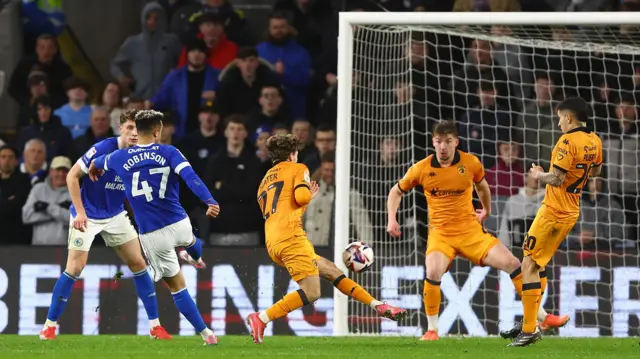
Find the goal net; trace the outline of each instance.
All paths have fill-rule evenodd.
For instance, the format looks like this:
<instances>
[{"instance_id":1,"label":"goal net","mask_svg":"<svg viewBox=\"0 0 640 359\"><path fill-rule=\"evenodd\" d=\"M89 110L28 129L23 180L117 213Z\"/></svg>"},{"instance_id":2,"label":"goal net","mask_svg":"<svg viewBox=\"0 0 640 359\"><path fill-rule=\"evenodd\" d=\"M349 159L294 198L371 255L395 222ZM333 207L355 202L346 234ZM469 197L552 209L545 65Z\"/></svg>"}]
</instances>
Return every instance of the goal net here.
<instances>
[{"instance_id":1,"label":"goal net","mask_svg":"<svg viewBox=\"0 0 640 359\"><path fill-rule=\"evenodd\" d=\"M473 13L429 14L342 13L339 46L339 109L336 222L336 256L351 241L367 241L375 251L376 261L370 272L351 275L379 299L408 309L411 316L397 323L377 318L370 308L335 293L334 334L362 334L421 335L427 326L423 305L424 255L428 233L427 203L419 188L405 195L398 213L403 235L397 240L386 234L386 200L389 191L411 165L432 153L430 130L440 120L455 120L460 136L460 149L477 155L485 166L486 178L492 190L492 215L484 226L521 258L522 241L541 203L545 190L526 175L533 162L548 170L553 147L561 135L554 107L565 98L579 96L590 102L593 112L588 127L604 139L605 163L602 179L588 180L583 190L581 219L547 268L549 281L542 304L550 313L571 315L571 322L557 333L562 336L638 335L640 312L640 274L637 245L638 241L640 160L636 107L640 98L640 32L632 17L623 13L577 14ZM463 259L457 259L442 279L442 303L439 321L440 335L455 334L478 336L495 335L522 318L521 304L508 275L486 267L475 267ZM370 216L353 216L353 208L364 206Z\"/></svg>"}]
</instances>

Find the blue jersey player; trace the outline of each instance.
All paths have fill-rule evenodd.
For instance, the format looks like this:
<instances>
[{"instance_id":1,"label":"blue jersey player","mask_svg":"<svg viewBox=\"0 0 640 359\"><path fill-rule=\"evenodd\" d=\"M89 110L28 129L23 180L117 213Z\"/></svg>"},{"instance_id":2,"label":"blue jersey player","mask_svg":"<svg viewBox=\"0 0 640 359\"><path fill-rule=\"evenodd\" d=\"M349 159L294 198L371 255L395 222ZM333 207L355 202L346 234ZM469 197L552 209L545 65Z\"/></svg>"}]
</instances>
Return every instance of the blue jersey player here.
<instances>
[{"instance_id":1,"label":"blue jersey player","mask_svg":"<svg viewBox=\"0 0 640 359\"><path fill-rule=\"evenodd\" d=\"M202 336L206 344L211 345L217 344L217 339L212 331L205 324L193 300L188 292L175 248L183 246L193 261L201 261L202 251L202 244L192 233L191 223L179 200L179 176L183 179L192 192L203 202L208 205L207 215L214 218L219 214L219 207L207 188L181 153L174 146L155 144L162 131L162 113L155 111L139 111L135 118L138 135L138 144L128 149L121 149L109 154L98 157L91 164L89 171L90 179L100 181L101 176L109 176L114 174L120 178L124 184L127 198L132 208L139 231L141 244L151 266L151 272L155 281L164 280L172 293L177 308Z\"/></svg>"},{"instance_id":2,"label":"blue jersey player","mask_svg":"<svg viewBox=\"0 0 640 359\"><path fill-rule=\"evenodd\" d=\"M161 325L158 319L158 309L153 282L148 272L146 262L141 252L137 234L128 217L124 207L125 194L124 185L118 176L111 173L102 177L95 183L86 176L91 160L95 157L134 145L138 141L134 117L136 111L127 111L121 115L120 124L121 136L109 138L97 143L82 156L72 168L67 177L67 182L73 205L70 207L71 219L68 244L68 256L65 270L57 281L52 294L52 299L45 324L39 336L43 340L55 339L57 322L65 307L75 282L82 272L87 262L89 250L96 235L100 234L107 246L112 247L132 272L136 289L147 313L150 324L150 337L160 339L171 339L171 337Z\"/></svg>"}]
</instances>

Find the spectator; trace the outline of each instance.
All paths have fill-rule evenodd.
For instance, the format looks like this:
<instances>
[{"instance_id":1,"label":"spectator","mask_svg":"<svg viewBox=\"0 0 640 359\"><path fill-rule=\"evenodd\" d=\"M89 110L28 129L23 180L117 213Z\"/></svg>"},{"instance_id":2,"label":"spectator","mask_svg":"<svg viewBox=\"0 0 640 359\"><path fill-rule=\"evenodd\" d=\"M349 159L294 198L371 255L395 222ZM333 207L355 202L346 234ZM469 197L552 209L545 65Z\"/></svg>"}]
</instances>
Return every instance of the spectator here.
<instances>
[{"instance_id":1,"label":"spectator","mask_svg":"<svg viewBox=\"0 0 640 359\"><path fill-rule=\"evenodd\" d=\"M175 134L176 130L174 123L166 117L163 123L161 134L158 143L167 145L171 145L173 142L173 138Z\"/></svg>"},{"instance_id":2,"label":"spectator","mask_svg":"<svg viewBox=\"0 0 640 359\"><path fill-rule=\"evenodd\" d=\"M226 142L224 134L220 132L219 125L220 116L216 113L210 103L202 107L198 116L200 128L182 138L178 146L177 146L191 164L194 170L198 175L202 176L204 171L207 159L221 150L225 146Z\"/></svg>"},{"instance_id":3,"label":"spectator","mask_svg":"<svg viewBox=\"0 0 640 359\"><path fill-rule=\"evenodd\" d=\"M77 77L70 77L65 82L65 87L69 101L68 103L54 111L54 114L60 118L62 124L70 130L73 138L80 136L88 129L92 110L87 102L89 94L89 85L84 79Z\"/></svg>"},{"instance_id":4,"label":"spectator","mask_svg":"<svg viewBox=\"0 0 640 359\"><path fill-rule=\"evenodd\" d=\"M492 42L492 57L497 65L504 69L508 78L511 94L520 100L531 98L531 87L533 83L533 78L531 58L530 54L520 45L508 43L502 43L498 41ZM513 38L514 34L510 27L498 25L494 25L491 30L492 35L500 37L504 36ZM513 101L519 109L523 107L518 101Z\"/></svg>"},{"instance_id":5,"label":"spectator","mask_svg":"<svg viewBox=\"0 0 640 359\"><path fill-rule=\"evenodd\" d=\"M272 135L286 135L290 133L289 128L286 124L280 123L278 123L274 125L272 129Z\"/></svg>"},{"instance_id":6,"label":"spectator","mask_svg":"<svg viewBox=\"0 0 640 359\"><path fill-rule=\"evenodd\" d=\"M256 194L254 190L248 190L257 188L264 173L264 168L256 157L252 148L246 146L247 131L242 117L236 115L226 119L225 135L227 142L226 147L210 158L207 163L204 175L204 180L214 197L225 211L219 215L215 221L211 221L209 240L210 245L243 245L254 246L260 244L260 235L263 224L259 209L255 202Z\"/></svg>"},{"instance_id":7,"label":"spectator","mask_svg":"<svg viewBox=\"0 0 640 359\"><path fill-rule=\"evenodd\" d=\"M300 145L298 156L298 162L303 163L307 158L315 149L313 144L312 129L311 125L309 121L304 119L297 119L293 124L291 129L291 133L297 137L299 141Z\"/></svg>"},{"instance_id":8,"label":"spectator","mask_svg":"<svg viewBox=\"0 0 640 359\"><path fill-rule=\"evenodd\" d=\"M492 55L492 47L489 41L481 40L477 39L472 42L470 52L471 62L469 62L455 72L450 86L454 94L454 102L457 112L461 109L474 107L478 105L479 100L477 95L480 82L494 82L495 89L498 96L498 104L505 109L510 107L509 99L514 99L511 96L508 84L508 78L504 70L495 64ZM458 113L455 118L460 118Z\"/></svg>"},{"instance_id":9,"label":"spectator","mask_svg":"<svg viewBox=\"0 0 640 359\"><path fill-rule=\"evenodd\" d=\"M115 135L120 135L120 116L125 111L124 107L122 91L119 83L110 80L106 85L102 92L102 94L98 99L97 106L105 108L109 113L111 127Z\"/></svg>"},{"instance_id":10,"label":"spectator","mask_svg":"<svg viewBox=\"0 0 640 359\"><path fill-rule=\"evenodd\" d=\"M20 172L28 176L30 185L32 186L44 180L47 175L48 166L46 160L47 156L45 143L40 138L35 138L26 142L23 154L23 161L18 168Z\"/></svg>"},{"instance_id":11,"label":"spectator","mask_svg":"<svg viewBox=\"0 0 640 359\"><path fill-rule=\"evenodd\" d=\"M606 154L606 163L609 191L620 203L625 213L625 223L628 227L629 238L638 239L638 225L640 221L640 202L640 194L638 190L640 161L638 154L640 153L640 132L638 128L636 107L632 99L623 98L619 102L616 109L616 114L618 118L618 127L613 129L612 133L603 137L603 149Z\"/></svg>"},{"instance_id":12,"label":"spectator","mask_svg":"<svg viewBox=\"0 0 640 359\"><path fill-rule=\"evenodd\" d=\"M486 179L490 187L492 196L492 206L491 213L494 215L486 220L485 227L489 230L495 233L498 229L498 218L501 214L505 203L510 197L516 195L518 189L524 185L524 180L525 168L520 157L521 148L519 144L512 142L507 138L503 138L497 143L498 151L498 158L496 164L486 171Z\"/></svg>"},{"instance_id":13,"label":"spectator","mask_svg":"<svg viewBox=\"0 0 640 359\"><path fill-rule=\"evenodd\" d=\"M310 241L316 246L328 246L332 245L335 232L334 220L335 196L335 153L332 151L323 154L320 167L312 176L312 180L317 182L319 186L319 193L308 205L303 217L303 224ZM352 189L350 192L350 206L351 220L355 227L357 234L349 238L356 238L360 241L369 242L373 239L372 225L369 219L368 214L361 196L358 192Z\"/></svg>"},{"instance_id":14,"label":"spectator","mask_svg":"<svg viewBox=\"0 0 640 359\"><path fill-rule=\"evenodd\" d=\"M469 110L466 115L463 115L459 122L460 142L460 146L467 151L478 156L486 167L491 167L495 163L496 153L496 144L499 136L511 126L510 116L508 111L498 106L496 99L497 93L493 83L489 81L483 81L478 88L479 105Z\"/></svg>"},{"instance_id":15,"label":"spectator","mask_svg":"<svg viewBox=\"0 0 640 359\"><path fill-rule=\"evenodd\" d=\"M75 159L79 158L91 148L94 144L114 135L114 133L111 126L109 114L107 109L102 107L96 107L91 114L90 123L90 127L85 132L83 136L81 136L74 140Z\"/></svg>"},{"instance_id":16,"label":"spectator","mask_svg":"<svg viewBox=\"0 0 640 359\"><path fill-rule=\"evenodd\" d=\"M330 25L330 21L333 15L333 11L331 7L331 2L327 1L293 0L279 0L274 5L274 11L284 12L291 21L291 25L297 31L297 40L310 54L313 59L318 58L322 51L322 35Z\"/></svg>"},{"instance_id":17,"label":"spectator","mask_svg":"<svg viewBox=\"0 0 640 359\"><path fill-rule=\"evenodd\" d=\"M607 134L611 132L615 132L618 126L616 118L616 103L619 99L619 97L615 90L611 87L617 79L604 76L596 76L593 83L592 105L594 117L594 122L592 127L598 134Z\"/></svg>"},{"instance_id":18,"label":"spectator","mask_svg":"<svg viewBox=\"0 0 640 359\"><path fill-rule=\"evenodd\" d=\"M268 138L272 136L271 129L269 126L261 126L256 130L253 141L256 147L256 155L258 159L262 162L267 170L272 167L271 159L270 159L266 145Z\"/></svg>"},{"instance_id":19,"label":"spectator","mask_svg":"<svg viewBox=\"0 0 640 359\"><path fill-rule=\"evenodd\" d=\"M132 95L146 99L151 98L159 89L163 79L176 64L180 53L180 44L177 36L165 32L166 24L166 15L162 7L157 2L148 2L142 10L142 33L127 38L118 51L110 66L111 75L116 78L123 88L132 89Z\"/></svg>"},{"instance_id":20,"label":"spectator","mask_svg":"<svg viewBox=\"0 0 640 359\"><path fill-rule=\"evenodd\" d=\"M498 237L502 243L509 247L519 245L524 238L540 207L545 194L544 188L540 188L539 181L531 176L527 175L524 187L520 187L515 194L509 197L504 206L504 208L499 217L500 225L498 233Z\"/></svg>"},{"instance_id":21,"label":"spectator","mask_svg":"<svg viewBox=\"0 0 640 359\"><path fill-rule=\"evenodd\" d=\"M304 161L304 163L308 168L311 173L315 172L321 165L323 156L328 153L335 151L336 145L336 132L330 125L322 124L317 127L314 143L315 147L313 152L308 155Z\"/></svg>"},{"instance_id":22,"label":"spectator","mask_svg":"<svg viewBox=\"0 0 640 359\"><path fill-rule=\"evenodd\" d=\"M181 43L187 43L193 39L192 26L192 15L195 9L199 8L201 5L199 0L158 0L158 2L163 8L167 16L166 17L168 21L168 31L178 37Z\"/></svg>"},{"instance_id":23,"label":"spectator","mask_svg":"<svg viewBox=\"0 0 640 359\"><path fill-rule=\"evenodd\" d=\"M216 97L216 91L218 87L218 71L206 63L207 49L202 39L192 41L187 47L188 62L186 66L172 72L166 77L157 93L150 101L152 106L159 111L173 111L176 121L174 121L177 140L186 134L192 132L198 128L197 118L200 108L205 101L213 101Z\"/></svg>"},{"instance_id":24,"label":"spectator","mask_svg":"<svg viewBox=\"0 0 640 359\"><path fill-rule=\"evenodd\" d=\"M30 92L30 97L28 103L20 104L18 127L19 128L36 123L35 100L39 97L44 96L48 96L48 87L47 83L48 79L47 75L41 71L32 71L28 78L27 86Z\"/></svg>"},{"instance_id":25,"label":"spectator","mask_svg":"<svg viewBox=\"0 0 640 359\"><path fill-rule=\"evenodd\" d=\"M595 249L603 251L610 250L625 244L626 235L624 229L624 215L622 207L617 202L610 199L606 192L603 179L601 178L590 178L588 182L587 187L583 193L581 203L581 217L578 223L574 228L573 232L568 244L569 248L576 247L583 249Z\"/></svg>"},{"instance_id":26,"label":"spectator","mask_svg":"<svg viewBox=\"0 0 640 359\"><path fill-rule=\"evenodd\" d=\"M52 104L54 108L61 106L67 101L63 84L66 79L72 76L71 68L61 59L57 43L54 37L48 34L43 34L38 37L36 42L35 55L24 58L20 61L12 73L8 86L8 93L22 106L28 104L31 94L30 90L27 86L29 74L33 71L40 71L45 73L48 79L49 93L51 97Z\"/></svg>"},{"instance_id":27,"label":"spectator","mask_svg":"<svg viewBox=\"0 0 640 359\"><path fill-rule=\"evenodd\" d=\"M261 95L262 88L269 85L274 86L279 83L269 64L259 59L257 51L253 48L241 48L238 52L236 61L234 65L229 65L220 75L221 82L217 96L216 107L218 112L223 119L233 114L241 114L245 115L258 108L258 101Z\"/></svg>"},{"instance_id":28,"label":"spectator","mask_svg":"<svg viewBox=\"0 0 640 359\"><path fill-rule=\"evenodd\" d=\"M286 17L281 13L274 13L269 20L268 34L267 41L262 42L257 46L257 50L260 57L271 63L283 86L287 97L287 101L290 105L292 114L294 118L306 117L306 98L311 77L311 60L308 52L296 42L294 33Z\"/></svg>"},{"instance_id":29,"label":"spectator","mask_svg":"<svg viewBox=\"0 0 640 359\"><path fill-rule=\"evenodd\" d=\"M7 146L0 147L0 226L2 229L2 245L30 244L31 233L28 227L23 225L22 220L22 208L28 196L31 189L31 185L28 177L19 171L17 171L18 161L18 154L16 150Z\"/></svg>"},{"instance_id":30,"label":"spectator","mask_svg":"<svg viewBox=\"0 0 640 359\"><path fill-rule=\"evenodd\" d=\"M66 245L68 240L69 224L71 199L66 184L66 177L71 167L71 162L69 158L60 156L54 158L51 163L49 175L44 182L34 185L22 209L22 223L33 226L32 245Z\"/></svg>"},{"instance_id":31,"label":"spectator","mask_svg":"<svg viewBox=\"0 0 640 359\"><path fill-rule=\"evenodd\" d=\"M255 132L256 128L262 125L265 125L270 127L277 123L291 124L291 117L288 110L283 102L282 90L278 86L271 84L272 85L267 85L262 88L259 103L260 107L253 112L249 117L247 121L248 131L251 133Z\"/></svg>"},{"instance_id":32,"label":"spectator","mask_svg":"<svg viewBox=\"0 0 640 359\"><path fill-rule=\"evenodd\" d=\"M198 29L193 23L198 23L200 16L209 13L217 15L221 20L224 25L224 30L230 40L242 46L246 45L250 42L249 33L244 15L241 11L236 11L233 7L230 1L222 0L197 1L187 0L178 0L178 4L172 6L175 8L179 6L171 16L170 30L177 35L183 43L187 43L196 37Z\"/></svg>"},{"instance_id":33,"label":"spectator","mask_svg":"<svg viewBox=\"0 0 640 359\"><path fill-rule=\"evenodd\" d=\"M196 38L203 39L206 46L207 63L218 70L222 70L237 57L238 46L234 43L228 40L224 31L224 25L220 16L212 13L206 13L198 17L199 28L200 32ZM184 67L187 63L187 49L185 45L180 56L178 67Z\"/></svg>"},{"instance_id":34,"label":"spectator","mask_svg":"<svg viewBox=\"0 0 640 359\"><path fill-rule=\"evenodd\" d=\"M126 100L125 110L144 110L148 107L152 107L151 106L147 106L147 104L145 100L139 97L131 97Z\"/></svg>"},{"instance_id":35,"label":"spectator","mask_svg":"<svg viewBox=\"0 0 640 359\"><path fill-rule=\"evenodd\" d=\"M531 100L526 104L523 114L518 120L516 127L522 129L524 142L524 158L532 161L548 169L551 158L551 152L557 141L562 134L557 125L555 109L558 103L555 100L556 88L553 78L546 72L537 72L534 89L535 98Z\"/></svg>"},{"instance_id":36,"label":"spectator","mask_svg":"<svg viewBox=\"0 0 640 359\"><path fill-rule=\"evenodd\" d=\"M16 142L17 148L24 148L26 143L30 140L36 138L40 139L45 143L47 156L46 160L49 161L54 157L59 156L70 156L74 153L71 133L68 128L62 125L59 117L53 115L49 96L40 96L33 102L37 109L37 123L24 127L18 135Z\"/></svg>"}]
</instances>

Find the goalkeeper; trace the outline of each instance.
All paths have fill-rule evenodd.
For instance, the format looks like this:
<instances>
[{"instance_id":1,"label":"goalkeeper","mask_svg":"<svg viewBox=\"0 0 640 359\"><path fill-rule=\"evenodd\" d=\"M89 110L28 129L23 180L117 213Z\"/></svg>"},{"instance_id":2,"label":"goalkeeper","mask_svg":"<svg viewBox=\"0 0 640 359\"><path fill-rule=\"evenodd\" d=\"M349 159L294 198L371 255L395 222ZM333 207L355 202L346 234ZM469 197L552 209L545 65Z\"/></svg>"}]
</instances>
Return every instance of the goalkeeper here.
<instances>
[{"instance_id":1,"label":"goalkeeper","mask_svg":"<svg viewBox=\"0 0 640 359\"><path fill-rule=\"evenodd\" d=\"M451 122L441 122L433 128L433 142L436 152L412 166L405 175L390 191L387 202L388 218L387 232L395 239L401 235L400 226L395 217L403 195L420 184L423 188L427 200L430 229L426 253L426 279L424 283L423 299L428 321L428 330L420 340L432 341L438 339L438 317L441 300L440 279L449 268L452 260L459 255L478 265L486 265L509 273L518 295L522 296L522 277L519 260L496 238L485 231L481 223L489 216L491 197L483 166L476 156L457 150L459 140L455 124ZM547 314L541 306L538 315L541 328L548 329L563 326L569 320L569 316L558 316ZM474 186L484 209L474 211L472 200ZM542 288L546 287L546 275L541 273Z\"/></svg>"}]
</instances>

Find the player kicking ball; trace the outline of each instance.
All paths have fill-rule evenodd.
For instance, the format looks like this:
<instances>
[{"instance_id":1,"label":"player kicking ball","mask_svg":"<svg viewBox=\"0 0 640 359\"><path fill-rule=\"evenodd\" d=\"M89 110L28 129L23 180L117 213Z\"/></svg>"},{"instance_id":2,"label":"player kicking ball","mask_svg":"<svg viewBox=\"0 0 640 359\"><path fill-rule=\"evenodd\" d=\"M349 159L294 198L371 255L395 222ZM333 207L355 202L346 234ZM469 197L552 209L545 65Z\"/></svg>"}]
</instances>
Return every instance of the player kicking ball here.
<instances>
[{"instance_id":1,"label":"player kicking ball","mask_svg":"<svg viewBox=\"0 0 640 359\"><path fill-rule=\"evenodd\" d=\"M182 177L189 189L203 202L208 205L207 216L214 218L219 214L219 206L201 180L181 153L174 146L155 144L162 131L162 113L148 110L138 112L135 118L139 142L131 148L118 150L110 154L101 156L92 161L89 170L89 175L93 181L100 181L101 175L106 176L113 174L119 177L124 185L126 196L133 210L136 222L139 228L140 241L151 266L151 272L155 281L164 280L172 295L176 306L180 312L195 328L207 345L217 345L217 339L212 330L207 327L187 289L175 248L183 246L192 259L201 263L202 243L192 233L192 227L186 212L179 202L179 182L178 177Z\"/></svg>"},{"instance_id":2,"label":"player kicking ball","mask_svg":"<svg viewBox=\"0 0 640 359\"><path fill-rule=\"evenodd\" d=\"M66 177L72 203L68 246L68 256L65 270L58 279L53 290L51 303L44 326L40 333L40 340L56 340L57 322L65 308L73 287L86 265L90 248L96 235L100 234L107 246L112 247L132 272L137 293L143 304L149 320L150 337L156 339L171 339L171 337L160 324L158 317L158 309L153 281L149 275L146 262L142 255L137 234L128 217L124 207L125 192L123 184L114 173L101 177L99 181L93 182L86 176L91 160L95 157L110 153L121 148L128 148L136 144L138 138L134 118L136 111L125 111L120 118L120 128L121 136L108 138L96 144L76 162Z\"/></svg>"},{"instance_id":3,"label":"player kicking ball","mask_svg":"<svg viewBox=\"0 0 640 359\"><path fill-rule=\"evenodd\" d=\"M274 165L265 175L258 190L257 199L265 220L266 247L269 255L275 263L287 269L292 278L301 287L295 292L291 292L265 311L249 315L246 320L250 328L254 343L262 344L266 326L269 322L285 317L288 313L314 302L320 297L320 278L331 281L336 288L346 295L374 309L380 316L395 320L403 317L407 314L406 310L383 303L377 300L355 282L347 277L330 261L317 255L302 226L301 218L307 206L319 190L317 183L311 182L308 169L304 164L297 163L299 141L293 135L277 135L269 138L267 142L268 153Z\"/></svg>"},{"instance_id":4,"label":"player kicking ball","mask_svg":"<svg viewBox=\"0 0 640 359\"><path fill-rule=\"evenodd\" d=\"M523 288L522 300L524 315L520 333L509 346L519 347L531 345L541 339L541 334L537 328L536 313L540 304L545 280L542 276L546 266L553 257L559 246L577 222L580 212L580 199L582 190L590 176L597 176L601 173L602 155L602 142L598 136L586 128L586 124L590 107L582 98L569 98L560 103L556 110L559 120L559 126L563 134L552 151L550 172L545 172L543 168L534 164L530 170L531 175L539 180L541 184L546 184L544 200L523 242L524 256L522 264Z\"/></svg>"},{"instance_id":5,"label":"player kicking ball","mask_svg":"<svg viewBox=\"0 0 640 359\"><path fill-rule=\"evenodd\" d=\"M489 186L485 179L484 167L476 156L457 150L459 141L455 124L451 122L441 122L433 128L433 143L436 153L414 164L405 175L390 191L387 204L388 214L387 232L393 237L398 238L401 234L396 214L401 202L402 195L419 185L423 186L428 206L429 230L425 262L426 268L426 279L424 283L423 299L428 322L428 329L421 339L425 341L438 340L438 317L441 301L441 277L449 268L452 261L457 255L467 259L476 265L486 265L509 273L517 293L522 296L523 286L520 262L498 239L484 230L482 224L490 214L491 195ZM548 327L556 327L564 325L569 318L565 316L560 317L548 314L542 309L540 316ZM474 186L484 209L475 212L472 202Z\"/></svg>"}]
</instances>

